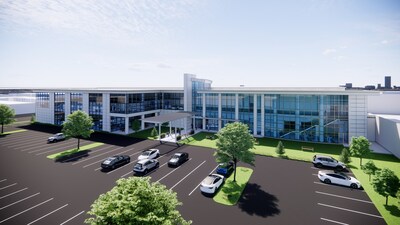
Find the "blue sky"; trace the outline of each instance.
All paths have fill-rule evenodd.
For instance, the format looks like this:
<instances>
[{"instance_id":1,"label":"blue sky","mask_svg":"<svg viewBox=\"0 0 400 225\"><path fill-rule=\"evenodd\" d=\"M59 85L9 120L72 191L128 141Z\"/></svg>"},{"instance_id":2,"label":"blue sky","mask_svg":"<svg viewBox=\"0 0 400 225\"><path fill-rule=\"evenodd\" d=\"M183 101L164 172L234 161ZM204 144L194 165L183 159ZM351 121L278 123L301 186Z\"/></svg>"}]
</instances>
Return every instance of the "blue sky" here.
<instances>
[{"instance_id":1,"label":"blue sky","mask_svg":"<svg viewBox=\"0 0 400 225\"><path fill-rule=\"evenodd\" d=\"M350 81L356 86L384 84L384 76L392 75L392 84L400 86L400 0L287 0L279 1L257 0L167 0L84 0L51 0L21 1L2 0L0 4L0 87L174 87L183 86L183 73L192 73L199 77L213 80L213 86L258 86L269 87L324 86L335 87Z\"/></svg>"}]
</instances>

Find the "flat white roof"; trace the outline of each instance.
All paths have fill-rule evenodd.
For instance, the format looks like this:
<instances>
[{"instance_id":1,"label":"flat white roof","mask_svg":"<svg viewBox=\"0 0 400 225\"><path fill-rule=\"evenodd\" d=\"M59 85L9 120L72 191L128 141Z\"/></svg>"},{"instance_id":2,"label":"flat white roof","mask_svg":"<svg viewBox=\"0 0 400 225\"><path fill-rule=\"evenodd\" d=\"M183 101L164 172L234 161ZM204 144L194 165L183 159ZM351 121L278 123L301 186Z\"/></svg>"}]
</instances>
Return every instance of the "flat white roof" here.
<instances>
[{"instance_id":1,"label":"flat white roof","mask_svg":"<svg viewBox=\"0 0 400 225\"><path fill-rule=\"evenodd\" d=\"M381 117L387 119L394 121L392 122L400 123L400 115L388 114L370 114L372 113L368 114L371 115Z\"/></svg>"}]
</instances>

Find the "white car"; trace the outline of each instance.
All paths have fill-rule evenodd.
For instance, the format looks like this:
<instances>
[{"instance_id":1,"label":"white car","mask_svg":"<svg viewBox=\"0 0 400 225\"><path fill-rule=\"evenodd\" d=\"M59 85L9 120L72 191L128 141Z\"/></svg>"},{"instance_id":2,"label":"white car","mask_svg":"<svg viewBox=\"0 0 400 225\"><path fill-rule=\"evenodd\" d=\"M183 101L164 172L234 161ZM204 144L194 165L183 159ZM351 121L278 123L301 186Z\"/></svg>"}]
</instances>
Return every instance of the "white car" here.
<instances>
[{"instance_id":1,"label":"white car","mask_svg":"<svg viewBox=\"0 0 400 225\"><path fill-rule=\"evenodd\" d=\"M314 155L313 160L313 162L314 166L320 168L324 166L327 167L335 168L337 170L342 170L346 169L346 165L343 163L329 156L321 155Z\"/></svg>"},{"instance_id":2,"label":"white car","mask_svg":"<svg viewBox=\"0 0 400 225\"><path fill-rule=\"evenodd\" d=\"M149 159L154 159L158 157L159 155L159 150L157 149L150 149L145 151L140 155L138 156L138 160Z\"/></svg>"},{"instance_id":3,"label":"white car","mask_svg":"<svg viewBox=\"0 0 400 225\"><path fill-rule=\"evenodd\" d=\"M150 171L155 169L159 167L159 163L158 160L154 159L145 159L137 162L133 168L133 172L136 173L146 174Z\"/></svg>"},{"instance_id":4,"label":"white car","mask_svg":"<svg viewBox=\"0 0 400 225\"><path fill-rule=\"evenodd\" d=\"M53 143L59 141L65 140L65 135L62 133L58 133L48 138L47 142L49 143Z\"/></svg>"},{"instance_id":5,"label":"white car","mask_svg":"<svg viewBox=\"0 0 400 225\"><path fill-rule=\"evenodd\" d=\"M214 194L222 185L224 181L224 176L217 174L210 174L201 182L200 187L201 192L209 194Z\"/></svg>"},{"instance_id":6,"label":"white car","mask_svg":"<svg viewBox=\"0 0 400 225\"><path fill-rule=\"evenodd\" d=\"M353 177L352 177L340 172L328 171L320 171L319 170L318 175L319 180L327 184L336 184L350 187L354 189L360 188L362 187L359 181Z\"/></svg>"}]
</instances>

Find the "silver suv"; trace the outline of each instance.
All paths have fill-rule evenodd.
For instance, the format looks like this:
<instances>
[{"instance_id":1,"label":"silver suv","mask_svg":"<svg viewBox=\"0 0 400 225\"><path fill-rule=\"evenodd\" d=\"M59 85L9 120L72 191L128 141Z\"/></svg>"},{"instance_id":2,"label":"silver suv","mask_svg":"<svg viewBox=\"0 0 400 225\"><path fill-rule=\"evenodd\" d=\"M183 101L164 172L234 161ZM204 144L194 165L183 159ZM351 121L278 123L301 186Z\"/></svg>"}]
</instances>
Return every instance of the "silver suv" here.
<instances>
[{"instance_id":1,"label":"silver suv","mask_svg":"<svg viewBox=\"0 0 400 225\"><path fill-rule=\"evenodd\" d=\"M65 140L65 135L62 133L58 133L54 135L53 136L48 138L47 142L50 143L60 141Z\"/></svg>"},{"instance_id":2,"label":"silver suv","mask_svg":"<svg viewBox=\"0 0 400 225\"><path fill-rule=\"evenodd\" d=\"M319 168L324 166L326 167L330 167L334 168L338 170L344 170L346 167L347 166L343 163L335 159L330 156L320 155L314 155L313 160L313 162L314 166Z\"/></svg>"},{"instance_id":3,"label":"silver suv","mask_svg":"<svg viewBox=\"0 0 400 225\"><path fill-rule=\"evenodd\" d=\"M159 163L158 160L154 159L144 159L139 161L134 165L133 172L137 173L146 174L150 171L159 167Z\"/></svg>"}]
</instances>

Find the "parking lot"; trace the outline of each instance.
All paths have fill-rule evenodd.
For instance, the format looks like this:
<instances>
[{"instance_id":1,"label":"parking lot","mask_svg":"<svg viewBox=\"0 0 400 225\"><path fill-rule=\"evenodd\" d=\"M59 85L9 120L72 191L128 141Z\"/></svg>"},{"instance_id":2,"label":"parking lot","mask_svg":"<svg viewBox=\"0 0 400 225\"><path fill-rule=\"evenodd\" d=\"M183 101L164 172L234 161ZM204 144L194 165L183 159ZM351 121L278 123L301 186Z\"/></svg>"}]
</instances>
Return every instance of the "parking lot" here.
<instances>
[{"instance_id":1,"label":"parking lot","mask_svg":"<svg viewBox=\"0 0 400 225\"><path fill-rule=\"evenodd\" d=\"M82 224L92 203L101 194L111 189L119 178L133 176L132 169L139 154L144 150L151 148L159 148L161 154L159 158L160 168L148 174L152 181L158 181L177 192L179 201L184 203L179 209L185 219L193 220L193 224L376 224L386 224L364 191L333 185L326 185L320 182L316 175L318 171L309 163L257 156L253 174L241 198L236 206L225 206L214 202L212 198L202 196L197 185L217 167L212 149L185 145L179 147L173 144L161 144L157 141L128 139L112 135L98 135L89 140L81 140L81 146L92 143L93 141L105 143L91 150L85 155L57 162L47 159L46 156L76 147L76 140L72 139L50 144L46 143L47 138L53 133L57 132L56 128L48 129L26 126L27 131L0 137L0 224ZM125 154L131 157L131 163L111 171L101 171L100 164L106 158L117 154ZM188 152L190 160L176 168L169 168L166 164L172 154L178 151Z\"/></svg>"}]
</instances>

